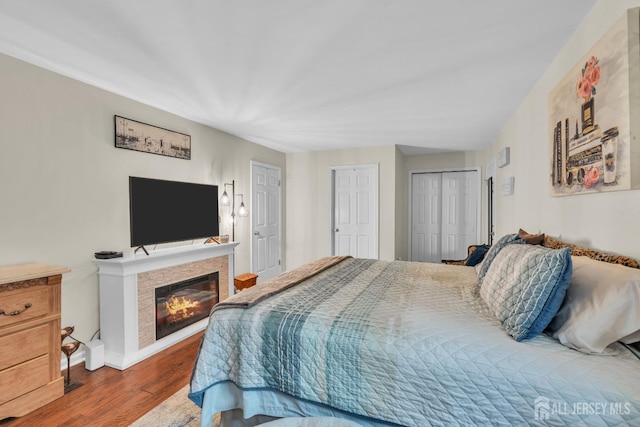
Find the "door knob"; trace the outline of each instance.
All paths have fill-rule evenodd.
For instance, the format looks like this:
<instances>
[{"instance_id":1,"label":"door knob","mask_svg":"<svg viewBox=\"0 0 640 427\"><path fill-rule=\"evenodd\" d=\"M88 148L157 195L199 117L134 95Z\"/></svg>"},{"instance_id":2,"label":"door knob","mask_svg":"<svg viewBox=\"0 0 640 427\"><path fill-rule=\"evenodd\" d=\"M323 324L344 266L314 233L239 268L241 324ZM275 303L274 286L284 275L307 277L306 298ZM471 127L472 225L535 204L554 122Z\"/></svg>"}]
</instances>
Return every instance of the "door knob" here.
<instances>
[{"instance_id":1,"label":"door knob","mask_svg":"<svg viewBox=\"0 0 640 427\"><path fill-rule=\"evenodd\" d=\"M256 236L260 236L260 235L259 231L254 231L253 235L254 234Z\"/></svg>"},{"instance_id":2,"label":"door knob","mask_svg":"<svg viewBox=\"0 0 640 427\"><path fill-rule=\"evenodd\" d=\"M336 227L335 232L339 232L339 229L337 228Z\"/></svg>"}]
</instances>

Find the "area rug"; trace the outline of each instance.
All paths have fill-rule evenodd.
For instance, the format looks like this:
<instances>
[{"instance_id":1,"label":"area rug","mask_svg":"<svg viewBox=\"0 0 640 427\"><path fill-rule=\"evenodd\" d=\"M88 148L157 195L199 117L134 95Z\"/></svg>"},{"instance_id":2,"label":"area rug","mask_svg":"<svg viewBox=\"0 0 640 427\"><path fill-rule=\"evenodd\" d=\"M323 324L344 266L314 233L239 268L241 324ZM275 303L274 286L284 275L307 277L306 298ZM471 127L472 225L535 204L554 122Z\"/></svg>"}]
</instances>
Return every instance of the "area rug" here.
<instances>
[{"instance_id":1,"label":"area rug","mask_svg":"<svg viewBox=\"0 0 640 427\"><path fill-rule=\"evenodd\" d=\"M187 385L159 405L154 408L129 426L132 427L200 427L200 408L188 398L189 386ZM212 427L219 426L219 420L217 415Z\"/></svg>"}]
</instances>

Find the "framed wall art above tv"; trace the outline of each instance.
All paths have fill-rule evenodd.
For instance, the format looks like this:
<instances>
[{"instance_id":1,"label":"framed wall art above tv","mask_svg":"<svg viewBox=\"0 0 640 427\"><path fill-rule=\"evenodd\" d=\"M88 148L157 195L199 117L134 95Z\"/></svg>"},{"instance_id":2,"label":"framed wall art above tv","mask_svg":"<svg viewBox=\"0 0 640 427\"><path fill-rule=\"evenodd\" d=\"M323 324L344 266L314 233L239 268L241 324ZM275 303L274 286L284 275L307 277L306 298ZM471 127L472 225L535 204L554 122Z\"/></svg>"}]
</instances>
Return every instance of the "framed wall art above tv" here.
<instances>
[{"instance_id":1,"label":"framed wall art above tv","mask_svg":"<svg viewBox=\"0 0 640 427\"><path fill-rule=\"evenodd\" d=\"M191 159L191 137L188 135L115 115L114 117L115 127L115 147L121 148L189 160Z\"/></svg>"},{"instance_id":2,"label":"framed wall art above tv","mask_svg":"<svg viewBox=\"0 0 640 427\"><path fill-rule=\"evenodd\" d=\"M640 188L640 113L640 8L634 8L627 11L582 58L556 86L549 94L550 192L552 196L561 196L633 189Z\"/></svg>"}]
</instances>

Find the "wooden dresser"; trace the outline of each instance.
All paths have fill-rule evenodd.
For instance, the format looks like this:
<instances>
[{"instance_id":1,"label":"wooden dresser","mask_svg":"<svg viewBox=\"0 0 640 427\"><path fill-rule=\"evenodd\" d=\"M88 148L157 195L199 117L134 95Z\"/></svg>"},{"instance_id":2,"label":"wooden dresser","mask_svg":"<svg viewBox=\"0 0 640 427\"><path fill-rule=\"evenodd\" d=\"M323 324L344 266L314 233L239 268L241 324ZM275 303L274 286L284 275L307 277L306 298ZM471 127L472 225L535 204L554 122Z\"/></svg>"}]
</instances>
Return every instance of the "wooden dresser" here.
<instances>
[{"instance_id":1,"label":"wooden dresser","mask_svg":"<svg viewBox=\"0 0 640 427\"><path fill-rule=\"evenodd\" d=\"M0 419L22 416L64 395L64 379L60 370L61 352L61 288L62 274L71 270L63 267L41 264L25 264L13 266L0 267Z\"/></svg>"}]
</instances>

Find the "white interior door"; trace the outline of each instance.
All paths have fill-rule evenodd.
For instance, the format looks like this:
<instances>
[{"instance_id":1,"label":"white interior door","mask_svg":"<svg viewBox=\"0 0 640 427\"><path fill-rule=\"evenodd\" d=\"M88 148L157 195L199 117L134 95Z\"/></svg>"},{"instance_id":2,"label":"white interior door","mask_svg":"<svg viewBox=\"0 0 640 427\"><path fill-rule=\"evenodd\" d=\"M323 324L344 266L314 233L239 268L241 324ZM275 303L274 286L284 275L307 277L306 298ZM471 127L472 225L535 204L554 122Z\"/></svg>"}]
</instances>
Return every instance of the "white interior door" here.
<instances>
[{"instance_id":1,"label":"white interior door","mask_svg":"<svg viewBox=\"0 0 640 427\"><path fill-rule=\"evenodd\" d=\"M463 171L459 172L435 172L415 173L411 175L411 261L439 262L443 259L463 259L467 257L467 247L478 242L478 215L479 175L477 171Z\"/></svg>"},{"instance_id":2,"label":"white interior door","mask_svg":"<svg viewBox=\"0 0 640 427\"><path fill-rule=\"evenodd\" d=\"M345 168L336 168L332 170L333 192L333 255L349 255L360 258L368 258L377 259L379 255L378 244L378 165L369 165L367 166L356 166Z\"/></svg>"},{"instance_id":3,"label":"white interior door","mask_svg":"<svg viewBox=\"0 0 640 427\"><path fill-rule=\"evenodd\" d=\"M252 272L258 275L258 281L260 282L281 274L281 263L280 259L281 247L280 214L281 199L280 184L280 169L252 162Z\"/></svg>"}]
</instances>

